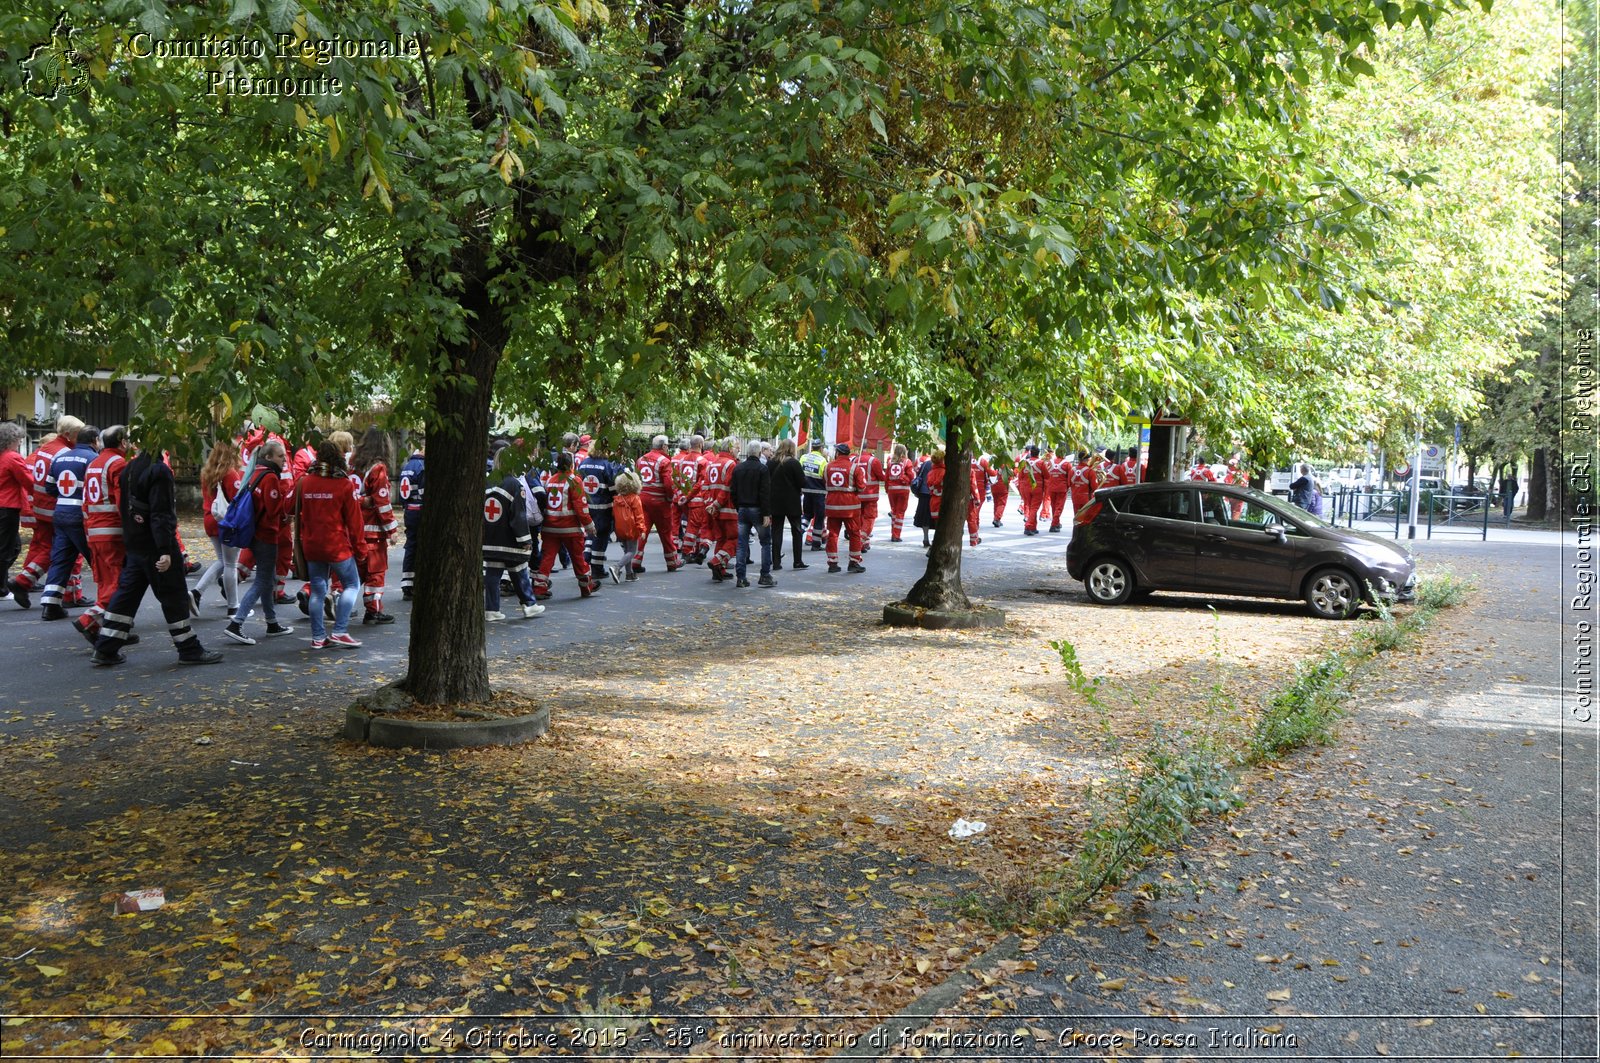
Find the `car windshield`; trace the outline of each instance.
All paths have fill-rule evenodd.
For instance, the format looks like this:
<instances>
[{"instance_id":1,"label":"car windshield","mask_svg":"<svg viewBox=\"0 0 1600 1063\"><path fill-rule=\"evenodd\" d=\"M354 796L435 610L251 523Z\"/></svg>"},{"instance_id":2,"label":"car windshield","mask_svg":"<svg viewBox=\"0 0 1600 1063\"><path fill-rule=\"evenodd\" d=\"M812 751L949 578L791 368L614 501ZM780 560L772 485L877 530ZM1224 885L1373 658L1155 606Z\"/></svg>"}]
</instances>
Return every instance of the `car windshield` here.
<instances>
[{"instance_id":1,"label":"car windshield","mask_svg":"<svg viewBox=\"0 0 1600 1063\"><path fill-rule=\"evenodd\" d=\"M1251 510L1264 509L1271 512L1287 516L1303 525L1322 528L1332 527L1326 521L1279 497L1270 496L1253 488L1243 487L1239 489L1255 504Z\"/></svg>"}]
</instances>

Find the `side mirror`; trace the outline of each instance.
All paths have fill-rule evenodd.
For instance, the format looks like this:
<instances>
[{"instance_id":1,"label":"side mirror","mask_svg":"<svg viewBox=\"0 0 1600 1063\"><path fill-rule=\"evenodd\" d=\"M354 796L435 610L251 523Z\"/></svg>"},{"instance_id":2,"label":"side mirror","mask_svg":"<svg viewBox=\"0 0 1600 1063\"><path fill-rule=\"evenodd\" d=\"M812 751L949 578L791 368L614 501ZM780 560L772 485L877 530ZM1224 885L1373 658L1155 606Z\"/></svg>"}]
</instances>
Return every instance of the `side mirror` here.
<instances>
[{"instance_id":1,"label":"side mirror","mask_svg":"<svg viewBox=\"0 0 1600 1063\"><path fill-rule=\"evenodd\" d=\"M1287 542L1287 533L1284 525L1273 523L1263 526L1262 531L1266 534L1276 539L1281 542Z\"/></svg>"}]
</instances>

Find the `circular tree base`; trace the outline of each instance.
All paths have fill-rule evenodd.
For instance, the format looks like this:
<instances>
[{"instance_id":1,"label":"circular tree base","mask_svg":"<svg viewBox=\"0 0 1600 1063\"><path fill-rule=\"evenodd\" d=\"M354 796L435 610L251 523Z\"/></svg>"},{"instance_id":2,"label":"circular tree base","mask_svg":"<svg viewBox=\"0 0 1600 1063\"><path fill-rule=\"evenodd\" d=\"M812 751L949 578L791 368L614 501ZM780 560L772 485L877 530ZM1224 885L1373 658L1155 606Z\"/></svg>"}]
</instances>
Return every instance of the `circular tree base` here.
<instances>
[{"instance_id":1,"label":"circular tree base","mask_svg":"<svg viewBox=\"0 0 1600 1063\"><path fill-rule=\"evenodd\" d=\"M457 709L458 719L415 719L397 715L415 706L410 697L391 683L347 707L342 736L348 739L383 748L448 749L514 745L531 741L543 735L549 727L549 708L543 706L530 714L508 717Z\"/></svg>"},{"instance_id":2,"label":"circular tree base","mask_svg":"<svg viewBox=\"0 0 1600 1063\"><path fill-rule=\"evenodd\" d=\"M933 609L910 605L904 602L896 602L885 605L883 615L884 623L890 626L922 628L928 630L950 630L1003 627L1006 622L1006 614L1001 610L984 606L978 606L967 609Z\"/></svg>"}]
</instances>

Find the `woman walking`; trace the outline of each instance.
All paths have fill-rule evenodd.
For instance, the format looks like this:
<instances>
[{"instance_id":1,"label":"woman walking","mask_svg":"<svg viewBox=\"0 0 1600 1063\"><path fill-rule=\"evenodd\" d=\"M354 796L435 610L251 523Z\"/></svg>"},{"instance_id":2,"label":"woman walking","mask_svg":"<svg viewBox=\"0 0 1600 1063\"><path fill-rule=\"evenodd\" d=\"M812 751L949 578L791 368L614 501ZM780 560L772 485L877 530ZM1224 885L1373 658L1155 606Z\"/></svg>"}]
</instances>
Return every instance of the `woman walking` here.
<instances>
[{"instance_id":1,"label":"woman walking","mask_svg":"<svg viewBox=\"0 0 1600 1063\"><path fill-rule=\"evenodd\" d=\"M243 479L243 489L252 491L256 524L250 549L254 558L254 574L251 584L243 593L224 632L225 637L240 645L254 645L257 640L242 633L242 624L256 604L261 604L267 624L266 635L275 637L294 633L293 627L278 623L275 607L277 545L282 525L289 513L289 502L282 489L281 474L287 457L285 447L277 439L270 439L256 448Z\"/></svg>"},{"instance_id":2,"label":"woman walking","mask_svg":"<svg viewBox=\"0 0 1600 1063\"><path fill-rule=\"evenodd\" d=\"M295 536L306 565L309 582L309 616L312 632L311 648L358 648L362 643L349 635L348 628L360 583L356 560L366 548L362 514L339 446L326 440L317 447L316 461L297 482L294 507L298 514ZM333 631L326 630L324 610L331 577L336 575L342 587L333 612Z\"/></svg>"},{"instance_id":3,"label":"woman walking","mask_svg":"<svg viewBox=\"0 0 1600 1063\"><path fill-rule=\"evenodd\" d=\"M360 479L360 505L363 516L366 544L366 569L363 575L364 625L391 624L395 618L383 612L383 594L388 566L388 548L399 526L392 512L390 480L388 469L391 459L388 435L376 425L367 428L351 459L352 470Z\"/></svg>"},{"instance_id":4,"label":"woman walking","mask_svg":"<svg viewBox=\"0 0 1600 1063\"><path fill-rule=\"evenodd\" d=\"M777 445L773 461L769 466L771 473L770 502L773 527L773 570L782 570L782 533L785 523L789 525L793 556L792 569L805 570L808 566L803 559L803 518L805 471L797 455L797 447L793 439L782 439Z\"/></svg>"},{"instance_id":5,"label":"woman walking","mask_svg":"<svg viewBox=\"0 0 1600 1063\"><path fill-rule=\"evenodd\" d=\"M190 594L194 607L192 611L197 616L204 592L214 584L220 584L230 615L238 606L237 574L238 549L222 543L217 510L225 511L237 496L242 477L242 464L238 447L230 440L221 440L213 447L201 472L201 495L204 508L204 530L211 543L216 558L202 573ZM221 505L216 503L220 495Z\"/></svg>"},{"instance_id":6,"label":"woman walking","mask_svg":"<svg viewBox=\"0 0 1600 1063\"><path fill-rule=\"evenodd\" d=\"M496 622L506 619L506 614L500 611L502 575L509 575L521 604L523 618L539 616L545 609L536 602L529 574L529 553L532 536L528 518L528 501L524 495L522 479L517 470L521 462L514 447L500 449L493 462L483 505L482 551L484 568L485 622Z\"/></svg>"},{"instance_id":7,"label":"woman walking","mask_svg":"<svg viewBox=\"0 0 1600 1063\"><path fill-rule=\"evenodd\" d=\"M0 424L0 596L8 597L9 570L21 553L20 527L24 516L31 514L32 472L19 450L26 434L22 426L10 421Z\"/></svg>"}]
</instances>

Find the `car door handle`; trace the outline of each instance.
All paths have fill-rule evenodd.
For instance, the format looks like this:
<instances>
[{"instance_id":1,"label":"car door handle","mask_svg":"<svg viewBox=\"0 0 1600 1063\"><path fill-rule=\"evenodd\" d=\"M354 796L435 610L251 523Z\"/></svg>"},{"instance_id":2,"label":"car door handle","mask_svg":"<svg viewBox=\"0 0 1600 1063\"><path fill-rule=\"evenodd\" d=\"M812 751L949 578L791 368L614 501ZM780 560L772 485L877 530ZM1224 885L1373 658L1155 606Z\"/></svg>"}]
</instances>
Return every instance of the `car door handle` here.
<instances>
[{"instance_id":1,"label":"car door handle","mask_svg":"<svg viewBox=\"0 0 1600 1063\"><path fill-rule=\"evenodd\" d=\"M1229 541L1229 537L1219 534L1209 534L1203 537L1208 541L1216 543L1225 543Z\"/></svg>"},{"instance_id":2,"label":"car door handle","mask_svg":"<svg viewBox=\"0 0 1600 1063\"><path fill-rule=\"evenodd\" d=\"M1123 538L1134 539L1139 538L1142 534L1142 529L1134 528L1124 529L1122 533Z\"/></svg>"}]
</instances>

